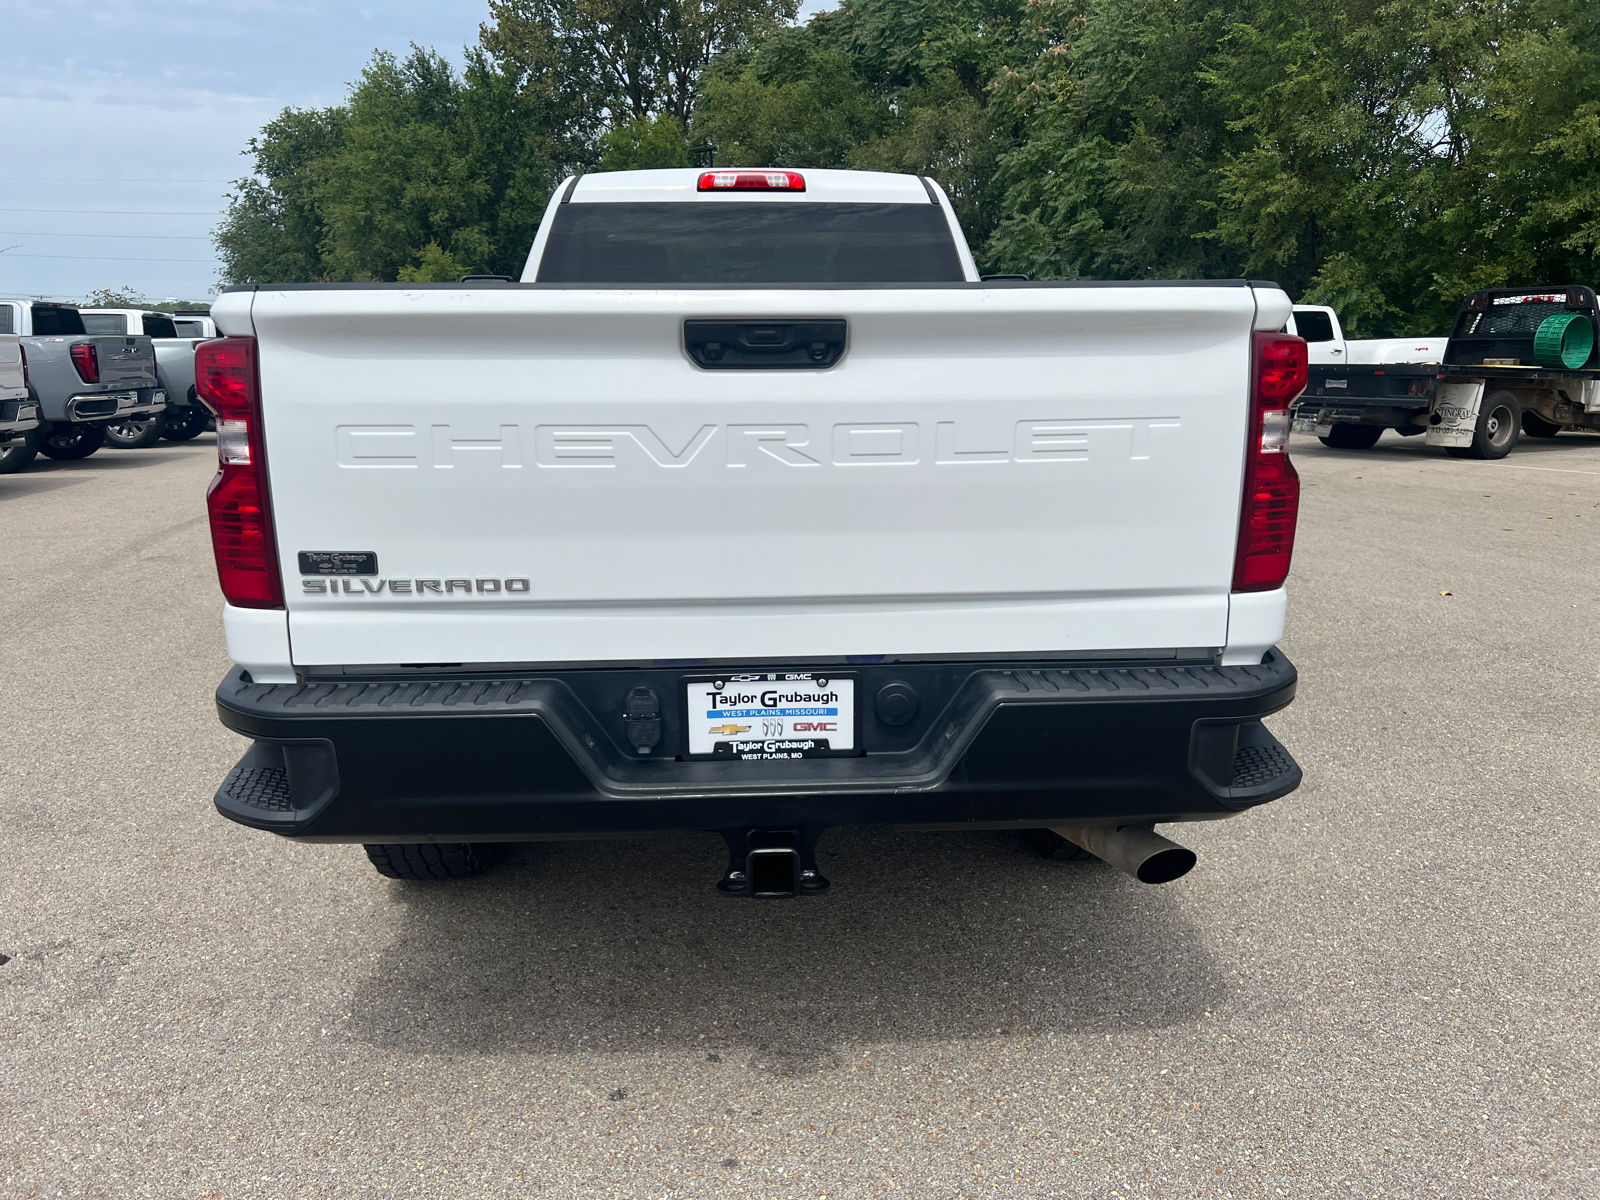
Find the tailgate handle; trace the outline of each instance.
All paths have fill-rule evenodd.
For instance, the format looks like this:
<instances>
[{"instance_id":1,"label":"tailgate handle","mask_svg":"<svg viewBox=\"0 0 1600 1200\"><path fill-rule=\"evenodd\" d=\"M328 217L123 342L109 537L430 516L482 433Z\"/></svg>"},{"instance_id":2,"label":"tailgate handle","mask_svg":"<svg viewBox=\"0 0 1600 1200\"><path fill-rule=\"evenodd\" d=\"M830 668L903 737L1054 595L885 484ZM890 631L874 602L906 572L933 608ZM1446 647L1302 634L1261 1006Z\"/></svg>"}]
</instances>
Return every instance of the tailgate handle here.
<instances>
[{"instance_id":1,"label":"tailgate handle","mask_svg":"<svg viewBox=\"0 0 1600 1200\"><path fill-rule=\"evenodd\" d=\"M845 349L847 327L844 319L805 319L766 321L693 319L684 321L684 347L691 360L704 369L762 370L781 369L787 370L826 369L838 362Z\"/></svg>"}]
</instances>

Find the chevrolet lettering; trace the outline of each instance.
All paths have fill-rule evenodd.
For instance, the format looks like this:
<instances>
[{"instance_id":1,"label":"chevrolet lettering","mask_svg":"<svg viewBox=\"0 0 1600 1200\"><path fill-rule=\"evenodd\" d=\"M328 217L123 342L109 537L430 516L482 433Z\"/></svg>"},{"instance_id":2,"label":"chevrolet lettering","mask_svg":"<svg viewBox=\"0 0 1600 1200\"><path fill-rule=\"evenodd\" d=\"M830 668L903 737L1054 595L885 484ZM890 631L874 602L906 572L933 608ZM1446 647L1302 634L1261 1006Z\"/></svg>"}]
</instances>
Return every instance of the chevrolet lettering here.
<instances>
[{"instance_id":1,"label":"chevrolet lettering","mask_svg":"<svg viewBox=\"0 0 1600 1200\"><path fill-rule=\"evenodd\" d=\"M1151 462L1174 450L1182 422L1174 417L1102 418L1061 417L1005 422L842 422L816 432L807 423L785 422L759 426L706 424L658 431L647 425L540 425L529 431L516 424L501 424L476 436L457 436L462 431L452 425L339 425L332 431L336 462L346 469L523 469L525 464L554 469L683 469L699 463L702 468L743 468L767 462L789 467L964 466L987 464L1086 463L1093 457L1115 462Z\"/></svg>"},{"instance_id":2,"label":"chevrolet lettering","mask_svg":"<svg viewBox=\"0 0 1600 1200\"><path fill-rule=\"evenodd\" d=\"M726 839L720 891L750 897L809 895L827 889L825 830L841 824L1024 831L1048 854L1072 841L1151 883L1178 878L1196 859L1164 833L1280 799L1298 786L1301 770L1264 722L1293 700L1297 673L1280 650L1298 499L1286 414L1306 383L1306 343L1283 330L1292 306L1277 285L1245 280L1059 284L980 276L948 198L934 180L884 172L770 170L587 172L553 194L518 282L239 285L212 308L222 335L196 351L203 395L218 414L220 469L208 497L232 669L216 693L220 719L250 746L214 796L224 817L292 840L361 844L381 872L407 880L471 875L489 866L500 843L702 830Z\"/></svg>"}]
</instances>

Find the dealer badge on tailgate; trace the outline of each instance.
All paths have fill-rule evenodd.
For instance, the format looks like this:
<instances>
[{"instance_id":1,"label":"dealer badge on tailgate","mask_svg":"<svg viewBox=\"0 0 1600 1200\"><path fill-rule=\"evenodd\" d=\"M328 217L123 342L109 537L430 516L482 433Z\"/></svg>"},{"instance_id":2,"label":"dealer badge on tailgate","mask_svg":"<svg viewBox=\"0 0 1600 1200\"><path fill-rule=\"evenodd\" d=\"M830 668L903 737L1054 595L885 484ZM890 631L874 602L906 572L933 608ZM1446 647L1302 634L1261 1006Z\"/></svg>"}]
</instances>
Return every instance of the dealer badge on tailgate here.
<instances>
[{"instance_id":1,"label":"dealer badge on tailgate","mask_svg":"<svg viewBox=\"0 0 1600 1200\"><path fill-rule=\"evenodd\" d=\"M854 679L826 677L805 673L775 672L686 681L686 722L689 754L752 761L781 761L856 752Z\"/></svg>"}]
</instances>

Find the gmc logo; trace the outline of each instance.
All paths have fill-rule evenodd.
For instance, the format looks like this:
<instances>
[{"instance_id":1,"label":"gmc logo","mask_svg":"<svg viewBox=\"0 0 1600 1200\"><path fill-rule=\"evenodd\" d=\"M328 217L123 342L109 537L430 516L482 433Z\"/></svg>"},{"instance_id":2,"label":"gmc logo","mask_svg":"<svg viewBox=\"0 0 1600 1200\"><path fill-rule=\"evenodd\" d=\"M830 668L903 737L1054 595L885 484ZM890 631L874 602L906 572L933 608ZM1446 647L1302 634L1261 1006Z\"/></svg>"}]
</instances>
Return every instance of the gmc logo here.
<instances>
[{"instance_id":1,"label":"gmc logo","mask_svg":"<svg viewBox=\"0 0 1600 1200\"><path fill-rule=\"evenodd\" d=\"M837 732L837 722L820 722L794 721L792 725L792 731L796 733L807 732Z\"/></svg>"},{"instance_id":2,"label":"gmc logo","mask_svg":"<svg viewBox=\"0 0 1600 1200\"><path fill-rule=\"evenodd\" d=\"M772 469L904 467L925 463L943 467L1080 463L1095 460L1143 462L1167 455L1176 444L1179 418L1038 419L1003 423L955 422L838 423L815 430L803 422L732 425L703 424L693 431L662 432L643 424L539 425L529 429L513 424L471 430L449 425L340 425L335 428L335 456L340 467L360 469L563 469Z\"/></svg>"}]
</instances>

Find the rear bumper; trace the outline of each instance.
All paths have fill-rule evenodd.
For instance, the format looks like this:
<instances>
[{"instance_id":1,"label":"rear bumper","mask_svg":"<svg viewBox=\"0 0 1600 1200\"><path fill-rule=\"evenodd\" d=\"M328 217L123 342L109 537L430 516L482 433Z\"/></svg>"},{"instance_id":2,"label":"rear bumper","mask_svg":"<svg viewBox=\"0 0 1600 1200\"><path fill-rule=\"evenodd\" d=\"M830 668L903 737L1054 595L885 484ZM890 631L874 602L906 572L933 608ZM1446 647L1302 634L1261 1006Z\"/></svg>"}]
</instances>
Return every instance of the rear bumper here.
<instances>
[{"instance_id":1,"label":"rear bumper","mask_svg":"<svg viewBox=\"0 0 1600 1200\"><path fill-rule=\"evenodd\" d=\"M66 420L75 423L104 421L157 414L165 410L167 400L165 390L157 388L142 388L123 391L74 395L66 403Z\"/></svg>"},{"instance_id":2,"label":"rear bumper","mask_svg":"<svg viewBox=\"0 0 1600 1200\"><path fill-rule=\"evenodd\" d=\"M0 401L0 446L6 445L16 437L39 427L41 422L38 402L29 399Z\"/></svg>"},{"instance_id":3,"label":"rear bumper","mask_svg":"<svg viewBox=\"0 0 1600 1200\"><path fill-rule=\"evenodd\" d=\"M1218 819L1280 797L1299 786L1301 769L1259 721L1293 701L1297 672L1276 649L1258 666L1046 664L899 664L852 668L865 698L889 682L909 682L923 698L916 719L902 727L880 726L867 704L859 757L759 764L680 760L666 748L678 744L672 703L664 705L662 753L646 757L630 749L620 708L629 687L642 684L674 697L682 671L562 671L524 675L257 685L235 667L216 693L220 719L255 743L215 795L218 811L239 823L307 840L353 842L526 840L678 829L820 826L865 823L967 827L1025 827Z\"/></svg>"},{"instance_id":4,"label":"rear bumper","mask_svg":"<svg viewBox=\"0 0 1600 1200\"><path fill-rule=\"evenodd\" d=\"M1363 424L1402 429L1417 424L1416 418L1428 414L1436 391L1440 369L1437 364L1391 364L1379 367L1353 365L1333 366L1319 364L1311 368L1307 389L1293 406L1294 417L1308 426L1336 424Z\"/></svg>"},{"instance_id":5,"label":"rear bumper","mask_svg":"<svg viewBox=\"0 0 1600 1200\"><path fill-rule=\"evenodd\" d=\"M1400 428L1419 424L1419 418L1425 420L1431 408L1433 390L1430 385L1428 396L1417 397L1319 396L1303 395L1291 409L1298 432L1313 432L1312 426L1336 424L1380 425L1387 428Z\"/></svg>"},{"instance_id":6,"label":"rear bumper","mask_svg":"<svg viewBox=\"0 0 1600 1200\"><path fill-rule=\"evenodd\" d=\"M1426 418L1430 408L1426 402L1414 407L1394 405L1379 401L1334 404L1302 401L1294 410L1294 427L1296 432L1315 432L1317 428L1333 424L1376 425L1388 428L1422 427L1417 418Z\"/></svg>"}]
</instances>

